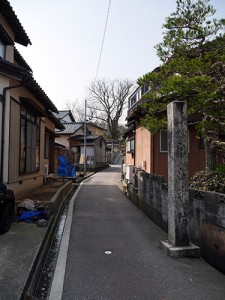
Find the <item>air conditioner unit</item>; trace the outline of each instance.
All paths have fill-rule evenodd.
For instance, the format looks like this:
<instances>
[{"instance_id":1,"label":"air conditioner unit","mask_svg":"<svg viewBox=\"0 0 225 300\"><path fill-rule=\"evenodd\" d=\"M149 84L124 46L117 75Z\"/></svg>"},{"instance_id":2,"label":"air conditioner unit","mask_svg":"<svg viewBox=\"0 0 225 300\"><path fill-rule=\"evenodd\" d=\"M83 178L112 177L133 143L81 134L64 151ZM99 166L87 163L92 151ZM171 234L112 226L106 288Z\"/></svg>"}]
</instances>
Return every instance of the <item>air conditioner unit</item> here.
<instances>
[{"instance_id":1,"label":"air conditioner unit","mask_svg":"<svg viewBox=\"0 0 225 300\"><path fill-rule=\"evenodd\" d=\"M126 177L125 178L129 181L127 182L132 182L133 180L133 170L134 166L133 165L129 165L127 166L126 167Z\"/></svg>"}]
</instances>

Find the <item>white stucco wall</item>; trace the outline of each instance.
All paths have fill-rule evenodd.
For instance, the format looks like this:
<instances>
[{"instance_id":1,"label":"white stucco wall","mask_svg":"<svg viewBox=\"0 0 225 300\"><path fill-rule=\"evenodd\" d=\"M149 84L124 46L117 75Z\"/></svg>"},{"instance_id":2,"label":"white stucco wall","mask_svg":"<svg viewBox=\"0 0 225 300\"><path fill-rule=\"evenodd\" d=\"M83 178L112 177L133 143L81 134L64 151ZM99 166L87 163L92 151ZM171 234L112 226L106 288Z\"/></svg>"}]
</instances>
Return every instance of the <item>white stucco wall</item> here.
<instances>
[{"instance_id":1,"label":"white stucco wall","mask_svg":"<svg viewBox=\"0 0 225 300\"><path fill-rule=\"evenodd\" d=\"M57 143L61 145L67 147L65 148L69 148L69 140L68 142L69 136L67 135L63 135L61 136L56 138L55 141Z\"/></svg>"}]
</instances>

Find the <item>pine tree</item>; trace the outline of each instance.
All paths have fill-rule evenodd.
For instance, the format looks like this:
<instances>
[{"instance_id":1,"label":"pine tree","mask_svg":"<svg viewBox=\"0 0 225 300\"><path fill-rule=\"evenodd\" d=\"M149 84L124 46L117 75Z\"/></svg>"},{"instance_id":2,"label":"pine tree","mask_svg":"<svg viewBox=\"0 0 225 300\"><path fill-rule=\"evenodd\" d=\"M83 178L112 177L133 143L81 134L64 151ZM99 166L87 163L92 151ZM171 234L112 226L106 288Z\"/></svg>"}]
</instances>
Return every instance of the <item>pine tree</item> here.
<instances>
[{"instance_id":1,"label":"pine tree","mask_svg":"<svg viewBox=\"0 0 225 300\"><path fill-rule=\"evenodd\" d=\"M163 27L165 31L163 35L163 41L156 46L157 53L162 63L161 66L152 72L145 75L137 81L141 85L145 84L149 85L148 101L145 105L148 112L142 120L143 125L153 133L166 126L166 119L157 117L157 112L161 111L166 108L167 104L174 100L186 100L188 105L188 113L195 116L199 122L196 127L199 136L203 137L205 143L206 161L206 169L214 169L216 162L216 155L217 151L225 151L225 144L220 139L220 135L225 133L225 35L224 33L225 19L214 19L215 9L209 4L209 0L176 0L177 6L176 11L166 18L166 21Z\"/></svg>"}]
</instances>

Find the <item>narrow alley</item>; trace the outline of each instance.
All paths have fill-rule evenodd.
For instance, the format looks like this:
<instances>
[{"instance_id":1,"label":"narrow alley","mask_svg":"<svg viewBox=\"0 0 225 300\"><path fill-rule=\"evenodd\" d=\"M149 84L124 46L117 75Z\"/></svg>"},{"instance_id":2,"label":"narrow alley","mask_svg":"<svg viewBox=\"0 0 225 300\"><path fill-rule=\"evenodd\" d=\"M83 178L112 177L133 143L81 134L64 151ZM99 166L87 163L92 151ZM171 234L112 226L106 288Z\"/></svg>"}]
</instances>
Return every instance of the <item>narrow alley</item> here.
<instances>
[{"instance_id":1,"label":"narrow alley","mask_svg":"<svg viewBox=\"0 0 225 300\"><path fill-rule=\"evenodd\" d=\"M206 263L203 259L177 258L171 258L159 248L160 242L167 239L167 234L160 229L153 223L136 207L132 204L120 190L120 168L116 165L109 168L84 181L77 193L73 197L70 209L65 227L64 234L51 290L50 299L75 300L90 299L97 300L102 299L109 300L156 299L161 300L188 299L197 300L224 299L225 291L225 276ZM69 244L67 253L66 243Z\"/></svg>"}]
</instances>

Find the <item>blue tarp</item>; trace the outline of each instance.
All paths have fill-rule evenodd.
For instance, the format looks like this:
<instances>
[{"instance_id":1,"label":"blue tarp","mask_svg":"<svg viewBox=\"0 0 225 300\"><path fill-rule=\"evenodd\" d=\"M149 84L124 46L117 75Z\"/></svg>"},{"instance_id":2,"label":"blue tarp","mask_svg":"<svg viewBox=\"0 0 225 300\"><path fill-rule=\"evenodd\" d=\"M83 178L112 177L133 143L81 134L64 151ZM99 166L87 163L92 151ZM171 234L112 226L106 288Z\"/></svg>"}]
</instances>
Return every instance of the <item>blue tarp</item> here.
<instances>
[{"instance_id":1,"label":"blue tarp","mask_svg":"<svg viewBox=\"0 0 225 300\"><path fill-rule=\"evenodd\" d=\"M23 211L20 215L16 217L16 221L24 221L30 223L34 223L36 219L46 219L46 214L45 210L41 210L37 211Z\"/></svg>"},{"instance_id":2,"label":"blue tarp","mask_svg":"<svg viewBox=\"0 0 225 300\"><path fill-rule=\"evenodd\" d=\"M76 168L70 163L65 155L60 155L58 158L59 164L57 172L57 175L63 177L76 177Z\"/></svg>"}]
</instances>

